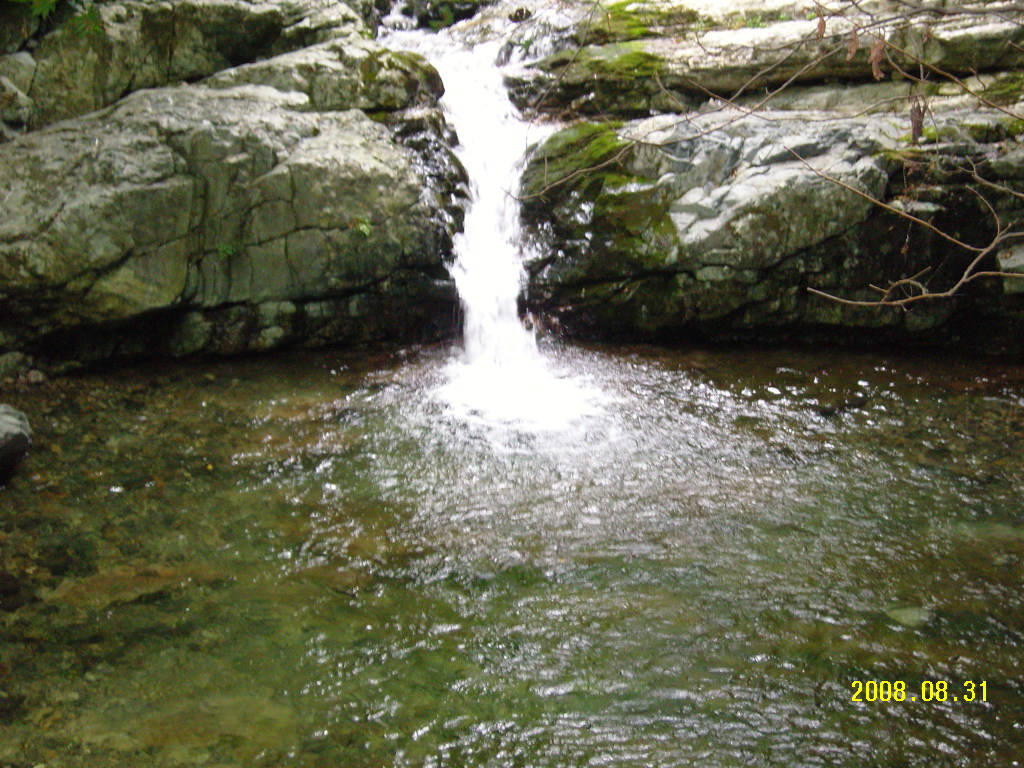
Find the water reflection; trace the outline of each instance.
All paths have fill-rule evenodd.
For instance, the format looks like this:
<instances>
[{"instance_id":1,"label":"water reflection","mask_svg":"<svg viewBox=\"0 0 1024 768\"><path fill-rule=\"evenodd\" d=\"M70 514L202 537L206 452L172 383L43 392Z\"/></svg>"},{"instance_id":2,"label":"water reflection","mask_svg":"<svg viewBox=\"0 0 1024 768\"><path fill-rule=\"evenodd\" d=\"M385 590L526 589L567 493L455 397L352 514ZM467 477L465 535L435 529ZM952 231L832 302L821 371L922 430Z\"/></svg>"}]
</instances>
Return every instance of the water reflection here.
<instances>
[{"instance_id":1,"label":"water reflection","mask_svg":"<svg viewBox=\"0 0 1024 768\"><path fill-rule=\"evenodd\" d=\"M611 405L564 431L532 431L462 420L428 394L444 375L447 349L371 359L337 354L212 363L196 368L73 379L21 396L40 437L26 470L3 495L2 569L26 574L37 599L3 616L0 652L0 763L92 765L585 765L1012 765L1024 748L1015 715L1024 709L1022 670L1024 373L1018 368L819 353L683 352L599 348L553 350L556 365L607 393ZM850 702L852 680L988 681L989 702Z\"/></svg>"}]
</instances>

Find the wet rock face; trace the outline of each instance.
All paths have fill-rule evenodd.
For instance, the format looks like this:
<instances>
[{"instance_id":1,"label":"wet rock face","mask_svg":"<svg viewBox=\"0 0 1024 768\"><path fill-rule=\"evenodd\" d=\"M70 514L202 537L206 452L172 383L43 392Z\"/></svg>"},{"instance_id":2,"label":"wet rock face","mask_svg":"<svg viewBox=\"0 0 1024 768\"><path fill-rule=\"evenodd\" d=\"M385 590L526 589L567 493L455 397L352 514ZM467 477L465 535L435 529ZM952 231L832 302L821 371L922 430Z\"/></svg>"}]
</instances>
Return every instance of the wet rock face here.
<instances>
[{"instance_id":1,"label":"wet rock face","mask_svg":"<svg viewBox=\"0 0 1024 768\"><path fill-rule=\"evenodd\" d=\"M947 169L933 159L934 149L908 150L899 119L874 117L815 120L815 115L790 115L776 122L768 112L754 119L735 111L695 116L684 121L669 115L617 126L584 122L554 135L534 155L523 177L524 215L542 256L530 264L529 302L537 311L558 317L562 328L579 334L606 337L673 339L683 335L722 339L854 334L863 338L952 340L953 334L936 335L936 329L949 326L970 301L925 303L911 311L843 306L811 294L809 287L851 299L871 300L879 296L873 288L928 267L937 283L953 281L972 256L935 236L915 235L907 249L908 224L855 192L881 200L897 198L917 215L973 241L985 242L990 217L963 187L964 175L954 170L964 154L974 158L980 171L1011 186L1019 184L1011 165L994 160L1015 146L998 118L949 114L945 119L958 126L973 120L978 133L993 141L947 148ZM1014 309L998 285L977 286L975 307ZM1020 203L1005 195L1003 217L1019 216Z\"/></svg>"},{"instance_id":2,"label":"wet rock face","mask_svg":"<svg viewBox=\"0 0 1024 768\"><path fill-rule=\"evenodd\" d=\"M812 291L872 302L882 296L875 288L926 270L928 286L938 292L954 284L973 254L869 201L888 203L972 245L986 245L995 234L993 214L1006 223L1020 219L1021 177L1018 144L1021 126L1020 24L982 13L929 18L924 38L919 23L891 22L885 29L885 58L870 60L878 38L852 29L874 22L858 10L826 18L822 35L803 7L788 2L726 4L703 0L682 4L652 0L635 3L568 4L555 13L541 8L515 28L503 54L513 64L506 81L521 109L584 119L555 134L537 149L523 176L524 216L540 254L529 266L528 306L558 318L561 328L586 336L653 339L812 338L946 342L1004 352L1022 349L1018 328L1024 307L1010 279L973 282L958 300L918 303L913 309L853 307L825 300ZM914 86L897 74L909 65L911 51L933 75ZM1010 250L990 256L983 268L1016 263ZM912 126L911 111L927 103L927 125ZM993 209L966 188L973 182ZM989 186L971 178L972 166ZM969 82L936 74L956 73Z\"/></svg>"},{"instance_id":3,"label":"wet rock face","mask_svg":"<svg viewBox=\"0 0 1024 768\"><path fill-rule=\"evenodd\" d=\"M365 7L309 2L255 5L227 0L211 3L104 5L101 45L93 33L60 42L74 31L66 25L44 37L34 51L0 58L0 91L9 86L24 95L42 87L52 102L32 97L20 123L30 128L114 102L108 109L36 130L0 145L0 187L7 192L0 228L0 355L25 354L58 364L141 354L235 353L297 343L412 341L450 334L456 299L445 265L464 199L462 172L449 149L454 140L436 105L444 88L436 71L419 56L388 50L366 37ZM84 101L46 78L79 55ZM210 75L200 82L138 91L121 99L120 66L131 71L130 89ZM93 59L78 45L108 46Z\"/></svg>"},{"instance_id":4,"label":"wet rock face","mask_svg":"<svg viewBox=\"0 0 1024 768\"><path fill-rule=\"evenodd\" d=\"M32 431L27 418L25 414L5 404L0 404L0 484L6 483L13 474L16 468L28 452L32 442ZM17 592L9 583L4 587L5 582L0 577L0 591L14 600L13 594Z\"/></svg>"},{"instance_id":5,"label":"wet rock face","mask_svg":"<svg viewBox=\"0 0 1024 768\"><path fill-rule=\"evenodd\" d=\"M491 0L411 0L398 3L400 11L405 15L415 19L418 26L422 28L442 29L451 25L456 22L471 18L484 6L490 4Z\"/></svg>"}]
</instances>

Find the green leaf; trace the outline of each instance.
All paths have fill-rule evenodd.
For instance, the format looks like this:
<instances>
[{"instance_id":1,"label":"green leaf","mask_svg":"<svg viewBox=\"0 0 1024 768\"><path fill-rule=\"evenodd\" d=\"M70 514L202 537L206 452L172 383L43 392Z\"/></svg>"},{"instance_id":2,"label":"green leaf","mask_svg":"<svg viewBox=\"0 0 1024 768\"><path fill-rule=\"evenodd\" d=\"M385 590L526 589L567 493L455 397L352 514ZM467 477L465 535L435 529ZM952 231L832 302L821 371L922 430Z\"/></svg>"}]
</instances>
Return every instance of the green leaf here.
<instances>
[{"instance_id":1,"label":"green leaf","mask_svg":"<svg viewBox=\"0 0 1024 768\"><path fill-rule=\"evenodd\" d=\"M90 35L100 35L104 30L104 25L98 9L95 4L90 4L84 11L74 16L68 20L67 25L70 30L78 36L83 37Z\"/></svg>"},{"instance_id":2,"label":"green leaf","mask_svg":"<svg viewBox=\"0 0 1024 768\"><path fill-rule=\"evenodd\" d=\"M365 237L369 237L372 231L372 224L368 217L364 216L358 216L355 220L353 227Z\"/></svg>"},{"instance_id":3,"label":"green leaf","mask_svg":"<svg viewBox=\"0 0 1024 768\"><path fill-rule=\"evenodd\" d=\"M55 8L59 0L11 0L14 2L24 5L29 5L32 16L42 19L48 18Z\"/></svg>"}]
</instances>

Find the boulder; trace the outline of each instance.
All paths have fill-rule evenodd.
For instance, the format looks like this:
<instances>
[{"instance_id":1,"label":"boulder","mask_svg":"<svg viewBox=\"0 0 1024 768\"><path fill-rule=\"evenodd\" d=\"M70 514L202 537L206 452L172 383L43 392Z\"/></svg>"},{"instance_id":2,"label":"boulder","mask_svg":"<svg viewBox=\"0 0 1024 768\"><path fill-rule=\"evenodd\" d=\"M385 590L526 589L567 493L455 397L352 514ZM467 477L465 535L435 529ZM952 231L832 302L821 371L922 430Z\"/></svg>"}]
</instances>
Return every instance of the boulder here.
<instances>
[{"instance_id":1,"label":"boulder","mask_svg":"<svg viewBox=\"0 0 1024 768\"><path fill-rule=\"evenodd\" d=\"M919 66L906 52L912 51L925 67L965 77L992 70L1015 70L1024 62L1024 25L1004 15L979 16L937 15L925 28L914 21L871 27L871 18L851 13L827 20L826 33L819 39L817 19L803 17L806 11L772 9L731 11L729 15L707 15L707 8L689 3L612 3L571 7L554 21L541 14L523 23L510 40L506 56L522 64L506 78L515 103L523 109L565 113L635 117L664 112L687 112L710 97L732 98L756 92L764 100L768 89L838 81L870 81L874 71L869 59L873 42L884 37L888 58L881 66L882 78L903 78L894 64L908 70ZM860 44L850 48L854 29L867 29Z\"/></svg>"},{"instance_id":2,"label":"boulder","mask_svg":"<svg viewBox=\"0 0 1024 768\"><path fill-rule=\"evenodd\" d=\"M6 404L0 404L0 484L5 484L10 478L18 465L27 454L32 442L32 432L27 418L25 414Z\"/></svg>"},{"instance_id":3,"label":"boulder","mask_svg":"<svg viewBox=\"0 0 1024 768\"><path fill-rule=\"evenodd\" d=\"M125 1L92 5L89 12L72 17L43 35L32 50L0 57L0 76L7 76L30 102L25 119L13 123L16 128L24 122L34 129L105 107L135 90L193 81L248 62L338 38L368 38L378 11L370 4L329 3L324 0L291 0L287 2L248 2L244 0L176 0L172 2ZM30 67L30 74L21 83L8 71L17 69L21 75ZM0 90L0 107L5 95ZM5 113L2 120L12 124Z\"/></svg>"},{"instance_id":4,"label":"boulder","mask_svg":"<svg viewBox=\"0 0 1024 768\"><path fill-rule=\"evenodd\" d=\"M731 108L685 117L666 115L619 125L580 123L553 135L533 154L523 178L524 215L539 256L529 266L529 303L536 312L558 316L561 327L583 336L672 339L685 335L722 339L817 335L952 340L934 331L950 321L960 304L936 301L907 310L849 307L811 294L809 287L856 301L880 298L872 287L930 268L929 285L950 285L972 256L924 230L917 230L908 249L908 223L868 199L887 201L973 242L985 242L991 219L983 205L966 190L959 161L968 156L985 175L1020 189L1019 168L997 160L1013 152L1019 123L1004 115L948 112L927 148L909 146L905 120L893 117L840 117L823 113L759 112L755 117ZM1020 217L1020 201L1007 193L1001 212L1007 219ZM991 295L984 302L991 307L1004 294L992 280L974 287Z\"/></svg>"},{"instance_id":5,"label":"boulder","mask_svg":"<svg viewBox=\"0 0 1024 768\"><path fill-rule=\"evenodd\" d=\"M306 95L307 101L303 108L315 111L329 111L354 108L371 111L391 111L432 103L443 91L443 84L434 68L424 66L423 60L414 54L388 50L373 41L356 38L331 41L218 73L203 83L209 87L222 88L245 84L269 85L285 93L296 92Z\"/></svg>"},{"instance_id":6,"label":"boulder","mask_svg":"<svg viewBox=\"0 0 1024 768\"><path fill-rule=\"evenodd\" d=\"M592 115L601 121L575 123L551 136L529 161L523 178L524 216L532 243L527 302L532 312L556 316L563 331L606 338L811 338L953 342L972 331L978 347L1006 353L1023 348L1016 328L1024 310L1013 278L974 281L956 301L917 303L912 310L856 307L822 298L815 290L856 301L881 298L876 288L927 269L926 285L940 291L956 282L972 254L898 214L905 212L969 243L989 243L995 214L1005 223L1020 219L1023 184L1018 142L1024 79L1019 75L1024 28L1013 15L987 13L982 5L956 13L924 9L909 20L887 2L867 2L818 19L816 10L790 1L642 0L538 7L514 29L503 51L507 85L521 110L553 112L565 120ZM980 187L992 210L971 193L972 168L996 187ZM911 50L920 60L911 71L932 71L925 83L912 83L900 70L909 70ZM1000 254L1002 264L1017 264L1013 249ZM981 268L998 268L992 255Z\"/></svg>"},{"instance_id":7,"label":"boulder","mask_svg":"<svg viewBox=\"0 0 1024 768\"><path fill-rule=\"evenodd\" d=\"M237 352L299 342L409 340L447 333L456 300L445 262L460 214L462 177L448 146L452 139L434 105L442 89L436 72L417 56L387 52L369 41L357 40L350 45L335 41L220 74L207 84L136 92L107 110L28 134L0 147L0 187L9 190L0 239L0 345L53 358L89 360L144 351L184 354L199 351Z\"/></svg>"}]
</instances>

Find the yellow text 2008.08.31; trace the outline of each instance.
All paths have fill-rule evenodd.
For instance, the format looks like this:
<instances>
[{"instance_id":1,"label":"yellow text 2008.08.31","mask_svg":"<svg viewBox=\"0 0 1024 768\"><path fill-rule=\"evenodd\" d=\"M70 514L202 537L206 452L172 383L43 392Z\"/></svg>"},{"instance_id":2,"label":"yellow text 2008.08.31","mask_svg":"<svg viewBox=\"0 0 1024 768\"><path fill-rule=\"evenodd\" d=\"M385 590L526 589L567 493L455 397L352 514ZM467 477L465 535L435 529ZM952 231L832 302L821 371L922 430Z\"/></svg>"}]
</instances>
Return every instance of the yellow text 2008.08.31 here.
<instances>
[{"instance_id":1,"label":"yellow text 2008.08.31","mask_svg":"<svg viewBox=\"0 0 1024 768\"><path fill-rule=\"evenodd\" d=\"M900 702L907 701L943 702L950 701L987 702L987 681L965 681L961 683L952 683L944 680L934 681L923 681L918 684L909 684L905 681L871 680L864 681L856 680L851 683L853 691L852 700L857 702L894 701Z\"/></svg>"}]
</instances>

